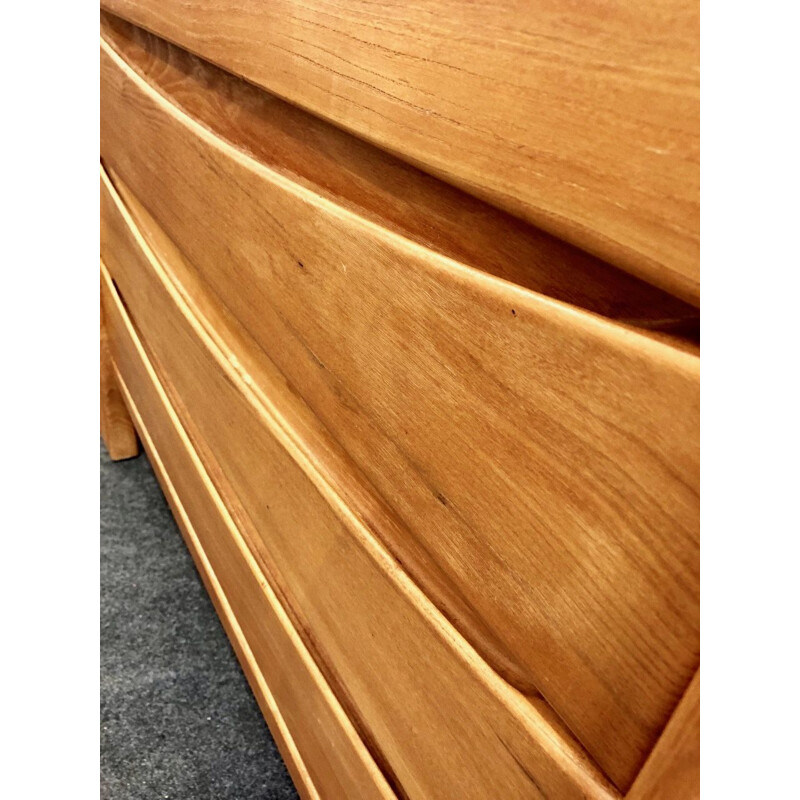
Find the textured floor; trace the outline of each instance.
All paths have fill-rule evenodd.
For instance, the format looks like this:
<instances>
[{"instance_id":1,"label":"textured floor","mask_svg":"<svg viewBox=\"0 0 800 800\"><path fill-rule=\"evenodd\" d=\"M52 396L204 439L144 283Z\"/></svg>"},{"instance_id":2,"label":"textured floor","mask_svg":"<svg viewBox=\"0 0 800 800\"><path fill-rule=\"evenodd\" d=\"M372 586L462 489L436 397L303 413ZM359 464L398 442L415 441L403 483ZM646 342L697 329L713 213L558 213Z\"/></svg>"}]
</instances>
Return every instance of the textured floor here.
<instances>
[{"instance_id":1,"label":"textured floor","mask_svg":"<svg viewBox=\"0 0 800 800\"><path fill-rule=\"evenodd\" d=\"M114 800L169 798L176 800L232 799L293 800L298 796L177 528L145 455L113 464L101 444L101 799Z\"/></svg>"}]
</instances>

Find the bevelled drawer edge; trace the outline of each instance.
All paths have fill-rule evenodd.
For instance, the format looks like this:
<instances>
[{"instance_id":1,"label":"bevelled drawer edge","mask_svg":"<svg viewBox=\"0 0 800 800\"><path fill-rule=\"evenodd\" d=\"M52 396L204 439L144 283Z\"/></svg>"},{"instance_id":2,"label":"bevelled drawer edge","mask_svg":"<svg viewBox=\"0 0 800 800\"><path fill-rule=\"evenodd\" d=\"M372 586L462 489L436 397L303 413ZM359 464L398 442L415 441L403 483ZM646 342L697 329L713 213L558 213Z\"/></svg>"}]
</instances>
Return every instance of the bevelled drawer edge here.
<instances>
[{"instance_id":1,"label":"bevelled drawer edge","mask_svg":"<svg viewBox=\"0 0 800 800\"><path fill-rule=\"evenodd\" d=\"M273 590L255 563L187 437L105 266L101 263L102 286L108 312L114 374L145 449L190 552L274 738L304 800L314 800L358 792L358 797L391 800L396 797L310 655ZM269 640L273 647L270 662L269 676L259 652ZM257 609L249 618L241 612L247 601ZM309 706L316 712L315 726L308 725ZM329 745L323 753L313 736L319 731L319 743ZM171 444L163 437L166 430L175 434ZM199 501L205 501L205 514L196 512ZM293 714L292 702L297 702L301 712ZM217 527L216 535L202 530ZM227 561L220 557L227 547Z\"/></svg>"}]
</instances>

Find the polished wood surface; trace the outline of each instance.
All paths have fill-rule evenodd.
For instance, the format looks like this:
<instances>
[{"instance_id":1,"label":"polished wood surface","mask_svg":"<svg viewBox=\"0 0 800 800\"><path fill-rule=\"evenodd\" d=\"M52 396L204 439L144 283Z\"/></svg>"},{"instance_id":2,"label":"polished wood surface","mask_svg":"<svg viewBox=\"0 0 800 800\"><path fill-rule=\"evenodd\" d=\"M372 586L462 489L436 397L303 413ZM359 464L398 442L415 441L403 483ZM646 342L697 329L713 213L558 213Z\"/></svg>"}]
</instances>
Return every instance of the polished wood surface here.
<instances>
[{"instance_id":1,"label":"polished wood surface","mask_svg":"<svg viewBox=\"0 0 800 800\"><path fill-rule=\"evenodd\" d=\"M271 584L287 604L329 680L396 792L408 798L450 797L485 798L501 785L505 797L613 798L618 796L541 700L525 698L495 675L436 609L346 503L306 451L298 446L299 433L288 427L280 395L263 395L190 308L180 289L143 238L114 188L104 180L101 251L113 278L187 432L215 486ZM353 473L340 480L358 482Z\"/></svg>"},{"instance_id":2,"label":"polished wood surface","mask_svg":"<svg viewBox=\"0 0 800 800\"><path fill-rule=\"evenodd\" d=\"M102 0L103 7L169 39L471 192L687 300L699 304L699 4L690 0L573 4L558 0L455 3L450 0L422 0L413 4L354 0L244 0L235 4L219 0Z\"/></svg>"},{"instance_id":3,"label":"polished wood surface","mask_svg":"<svg viewBox=\"0 0 800 800\"><path fill-rule=\"evenodd\" d=\"M122 20L102 14L102 30L107 40L129 65L191 117L253 155L264 164L365 219L461 263L471 264L491 275L601 315L648 330L697 332L699 311L605 263L452 187L357 139L307 113Z\"/></svg>"},{"instance_id":4,"label":"polished wood surface","mask_svg":"<svg viewBox=\"0 0 800 800\"><path fill-rule=\"evenodd\" d=\"M383 509L380 524L374 523L372 508L361 516L430 598L498 674L532 699L541 693L620 789L629 786L697 667L698 354L693 344L600 316L481 270L478 242L455 258L413 240L265 163L226 126L218 133L213 121L231 116L226 96L177 79L157 53L133 67L121 57L108 33L102 53L102 157L139 198L255 342L270 358L356 466ZM205 112L201 123L184 110L193 91ZM258 125L257 109L249 109L248 124ZM154 90L151 75L168 76Z\"/></svg>"},{"instance_id":5,"label":"polished wood surface","mask_svg":"<svg viewBox=\"0 0 800 800\"><path fill-rule=\"evenodd\" d=\"M120 376L120 383L152 463L229 636L299 788L307 798L358 797L373 800L390 800L394 795L319 670L269 583L265 580L189 440L153 368L105 267L101 267L104 294L111 309L114 355L131 388Z\"/></svg>"}]
</instances>

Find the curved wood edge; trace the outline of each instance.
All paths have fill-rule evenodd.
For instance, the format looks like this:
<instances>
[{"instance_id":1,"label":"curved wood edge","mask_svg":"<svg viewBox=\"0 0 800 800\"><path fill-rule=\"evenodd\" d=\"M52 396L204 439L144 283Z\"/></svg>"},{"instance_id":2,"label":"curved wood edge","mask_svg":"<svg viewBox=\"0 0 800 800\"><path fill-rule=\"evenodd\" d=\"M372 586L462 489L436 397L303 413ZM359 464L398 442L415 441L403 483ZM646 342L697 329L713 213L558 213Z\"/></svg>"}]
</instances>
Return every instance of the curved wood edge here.
<instances>
[{"instance_id":1,"label":"curved wood edge","mask_svg":"<svg viewBox=\"0 0 800 800\"><path fill-rule=\"evenodd\" d=\"M120 370L115 364L113 369L124 399L139 432L144 446L191 554L266 720L298 789L305 800L325 800L337 786L316 786L298 745L298 731L293 734L270 688L269 682L252 649L177 490ZM119 302L113 282L105 266L101 264L101 273L108 293L118 301L117 312L125 328L125 333L136 352L161 403L163 412L182 444L202 491L206 494L230 537L234 555L256 579L284 641L292 650L310 682L306 690L318 693L329 708L338 732L344 735L356 761L362 765L368 784L361 783L358 790L366 797L394 800L394 795L341 707L268 582L264 578L205 470L177 416L124 308ZM335 735L330 727L323 738ZM298 675L294 674L292 680L297 681ZM315 719L318 725L325 720ZM304 738L301 730L299 740Z\"/></svg>"},{"instance_id":2,"label":"curved wood edge","mask_svg":"<svg viewBox=\"0 0 800 800\"><path fill-rule=\"evenodd\" d=\"M323 197L447 257L530 290L645 331L659 332L673 342L695 342L698 336L699 310L572 246L413 167L386 152L140 28L104 12L101 16L101 35L137 73L191 117L208 126L220 137Z\"/></svg>"},{"instance_id":3,"label":"curved wood edge","mask_svg":"<svg viewBox=\"0 0 800 800\"><path fill-rule=\"evenodd\" d=\"M344 228L360 230L365 237L381 237L405 256L424 262L430 267L452 274L453 278L464 284L474 283L480 291L524 303L542 312L547 311L583 331L598 332L630 348L638 348L654 356L670 360L685 370L699 372L699 348L691 342L682 341L668 334L639 327L626 320L620 321L568 301L561 300L505 277L481 270L478 265L461 261L419 242L396 230L360 213L349 204L342 204L292 175L284 173L274 165L263 161L246 147L240 147L222 135L204 120L195 118L169 96L150 83L147 77L130 64L102 34L100 40L101 56L106 57L127 81L134 85L150 103L177 125L187 130L205 146L217 151L235 165L298 200L314 207Z\"/></svg>"},{"instance_id":4,"label":"curved wood edge","mask_svg":"<svg viewBox=\"0 0 800 800\"><path fill-rule=\"evenodd\" d=\"M699 4L693 0L674 0L657 4L619 0L596 8L558 3L461 4L457 11L448 0L431 0L415 5L297 0L236 4L207 0L187 4L172 0L102 0L103 8L182 46L313 113L695 305L699 303Z\"/></svg>"},{"instance_id":5,"label":"curved wood edge","mask_svg":"<svg viewBox=\"0 0 800 800\"><path fill-rule=\"evenodd\" d=\"M141 417L120 374L116 371L117 378L129 409L134 419L150 463L173 513L174 517L197 568L199 574L215 608L250 686L301 797L305 800L321 800L282 716L257 665L216 576L200 544L196 533L185 511Z\"/></svg>"},{"instance_id":6,"label":"curved wood edge","mask_svg":"<svg viewBox=\"0 0 800 800\"><path fill-rule=\"evenodd\" d=\"M626 796L626 800L695 800L700 797L700 670L698 669L654 749Z\"/></svg>"}]
</instances>

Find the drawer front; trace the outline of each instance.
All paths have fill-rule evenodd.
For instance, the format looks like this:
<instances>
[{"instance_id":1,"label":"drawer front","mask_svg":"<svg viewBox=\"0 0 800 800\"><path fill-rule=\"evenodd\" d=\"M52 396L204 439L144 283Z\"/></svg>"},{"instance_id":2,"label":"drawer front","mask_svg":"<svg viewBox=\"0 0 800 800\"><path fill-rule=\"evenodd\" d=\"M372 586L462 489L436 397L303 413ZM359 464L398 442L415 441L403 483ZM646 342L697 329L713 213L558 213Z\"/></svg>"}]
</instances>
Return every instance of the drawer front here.
<instances>
[{"instance_id":1,"label":"drawer front","mask_svg":"<svg viewBox=\"0 0 800 800\"><path fill-rule=\"evenodd\" d=\"M509 799L538 796L611 798L616 794L542 703L531 702L500 680L446 621L336 493L296 442L297 433L285 427L280 409L255 392L250 380L215 342L158 261L153 258L109 184L104 182L101 251L154 364L210 477L277 593L285 599L336 693L401 795L413 798L487 798L500 785Z\"/></svg>"},{"instance_id":2,"label":"drawer front","mask_svg":"<svg viewBox=\"0 0 800 800\"><path fill-rule=\"evenodd\" d=\"M103 7L165 37L339 125L596 254L695 303L699 302L699 3L683 0L650 3L613 0L597 5L535 0L453 4L452 0L426 0L414 4L277 0L231 4L221 0L184 3L177 0L102 0Z\"/></svg>"},{"instance_id":3,"label":"drawer front","mask_svg":"<svg viewBox=\"0 0 800 800\"><path fill-rule=\"evenodd\" d=\"M262 708L297 783L307 798L346 797L391 800L394 795L300 638L281 603L255 563L233 519L221 501L163 389L104 265L101 281L116 369L122 390L171 506Z\"/></svg>"},{"instance_id":4,"label":"drawer front","mask_svg":"<svg viewBox=\"0 0 800 800\"><path fill-rule=\"evenodd\" d=\"M699 358L693 353L503 281L383 229L256 160L181 111L179 84L157 92L104 42L102 60L102 150L105 161L127 183L252 339L251 349L267 354L389 510L375 521L372 505L361 516L437 606L497 673L527 697L543 696L620 789L629 786L698 664L698 487ZM346 481L339 494L359 492Z\"/></svg>"}]
</instances>

